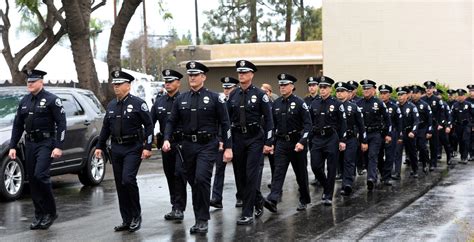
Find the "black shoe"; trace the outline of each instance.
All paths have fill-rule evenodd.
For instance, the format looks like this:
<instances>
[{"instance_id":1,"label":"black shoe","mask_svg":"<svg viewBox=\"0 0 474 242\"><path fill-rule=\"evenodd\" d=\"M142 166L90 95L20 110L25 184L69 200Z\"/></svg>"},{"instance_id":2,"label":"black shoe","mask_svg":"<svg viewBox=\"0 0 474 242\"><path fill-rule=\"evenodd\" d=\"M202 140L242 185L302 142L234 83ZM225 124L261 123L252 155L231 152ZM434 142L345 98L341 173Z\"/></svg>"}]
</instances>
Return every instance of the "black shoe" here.
<instances>
[{"instance_id":1,"label":"black shoe","mask_svg":"<svg viewBox=\"0 0 474 242\"><path fill-rule=\"evenodd\" d=\"M57 217L58 217L57 214L53 215L49 214L46 214L41 221L40 225L39 225L38 229L41 229L45 230L49 228L54 222Z\"/></svg>"},{"instance_id":2,"label":"black shoe","mask_svg":"<svg viewBox=\"0 0 474 242\"><path fill-rule=\"evenodd\" d=\"M392 182L391 184L390 180L386 180L382 181L382 184L385 186L392 186Z\"/></svg>"},{"instance_id":3,"label":"black shoe","mask_svg":"<svg viewBox=\"0 0 474 242\"><path fill-rule=\"evenodd\" d=\"M431 172L433 172L435 169L435 167L430 167L429 170Z\"/></svg>"},{"instance_id":4,"label":"black shoe","mask_svg":"<svg viewBox=\"0 0 474 242\"><path fill-rule=\"evenodd\" d=\"M253 223L253 218L251 217L247 217L244 216L240 217L237 221L237 225L248 225Z\"/></svg>"},{"instance_id":5,"label":"black shoe","mask_svg":"<svg viewBox=\"0 0 474 242\"><path fill-rule=\"evenodd\" d=\"M374 181L370 180L367 180L367 187L368 191L373 191L375 185Z\"/></svg>"},{"instance_id":6,"label":"black shoe","mask_svg":"<svg viewBox=\"0 0 474 242\"><path fill-rule=\"evenodd\" d=\"M428 167L423 167L423 169L422 169L425 174L429 173L428 172Z\"/></svg>"},{"instance_id":7,"label":"black shoe","mask_svg":"<svg viewBox=\"0 0 474 242\"><path fill-rule=\"evenodd\" d=\"M236 202L235 207L242 207L243 205L243 201L241 199L237 199Z\"/></svg>"},{"instance_id":8,"label":"black shoe","mask_svg":"<svg viewBox=\"0 0 474 242\"><path fill-rule=\"evenodd\" d=\"M184 219L184 215L182 211L174 209L172 211L164 215L165 220L182 220Z\"/></svg>"},{"instance_id":9,"label":"black shoe","mask_svg":"<svg viewBox=\"0 0 474 242\"><path fill-rule=\"evenodd\" d=\"M222 201L218 201L213 199L210 201L210 206L212 206L212 207L221 209L223 208Z\"/></svg>"},{"instance_id":10,"label":"black shoe","mask_svg":"<svg viewBox=\"0 0 474 242\"><path fill-rule=\"evenodd\" d=\"M349 196L352 192L352 187L348 185L344 186L340 193L343 196Z\"/></svg>"},{"instance_id":11,"label":"black shoe","mask_svg":"<svg viewBox=\"0 0 474 242\"><path fill-rule=\"evenodd\" d=\"M268 185L267 183L267 186L270 190L272 186L270 182Z\"/></svg>"},{"instance_id":12,"label":"black shoe","mask_svg":"<svg viewBox=\"0 0 474 242\"><path fill-rule=\"evenodd\" d=\"M117 232L128 230L130 226L130 224L128 223L123 222L123 223L119 225L114 227L114 231Z\"/></svg>"},{"instance_id":13,"label":"black shoe","mask_svg":"<svg viewBox=\"0 0 474 242\"><path fill-rule=\"evenodd\" d=\"M472 156L468 158L468 161L474 161L474 156L473 158Z\"/></svg>"},{"instance_id":14,"label":"black shoe","mask_svg":"<svg viewBox=\"0 0 474 242\"><path fill-rule=\"evenodd\" d=\"M342 180L342 174L337 174L335 178L335 180Z\"/></svg>"},{"instance_id":15,"label":"black shoe","mask_svg":"<svg viewBox=\"0 0 474 242\"><path fill-rule=\"evenodd\" d=\"M363 175L366 173L366 169L360 169L362 170L358 170L358 175L362 176Z\"/></svg>"},{"instance_id":16,"label":"black shoe","mask_svg":"<svg viewBox=\"0 0 474 242\"><path fill-rule=\"evenodd\" d=\"M140 215L139 217L133 218L130 224L129 229L128 231L130 232L134 232L139 230L141 226L142 219Z\"/></svg>"},{"instance_id":17,"label":"black shoe","mask_svg":"<svg viewBox=\"0 0 474 242\"><path fill-rule=\"evenodd\" d=\"M417 172L414 172L413 175L414 178L418 178L419 176Z\"/></svg>"},{"instance_id":18,"label":"black shoe","mask_svg":"<svg viewBox=\"0 0 474 242\"><path fill-rule=\"evenodd\" d=\"M42 221L43 217L42 215L37 215L39 216L35 216L35 217L30 225L30 230L36 230L40 228L40 225Z\"/></svg>"},{"instance_id":19,"label":"black shoe","mask_svg":"<svg viewBox=\"0 0 474 242\"><path fill-rule=\"evenodd\" d=\"M264 199L264 207L268 209L270 212L275 213L277 212L277 205L276 203L265 198Z\"/></svg>"},{"instance_id":20,"label":"black shoe","mask_svg":"<svg viewBox=\"0 0 474 242\"><path fill-rule=\"evenodd\" d=\"M208 221L206 220L198 220L195 225L194 225L190 228L190 232L191 234L200 233L207 233L208 231Z\"/></svg>"},{"instance_id":21,"label":"black shoe","mask_svg":"<svg viewBox=\"0 0 474 242\"><path fill-rule=\"evenodd\" d=\"M319 182L315 179L311 181L310 183L311 184L309 185L318 186Z\"/></svg>"},{"instance_id":22,"label":"black shoe","mask_svg":"<svg viewBox=\"0 0 474 242\"><path fill-rule=\"evenodd\" d=\"M332 204L332 200L328 198L324 199L322 203L323 203L323 205L327 206L331 206Z\"/></svg>"},{"instance_id":23,"label":"black shoe","mask_svg":"<svg viewBox=\"0 0 474 242\"><path fill-rule=\"evenodd\" d=\"M263 205L258 205L260 206L255 206L255 209L254 214L255 218L258 218L262 216L264 212L263 207Z\"/></svg>"},{"instance_id":24,"label":"black shoe","mask_svg":"<svg viewBox=\"0 0 474 242\"><path fill-rule=\"evenodd\" d=\"M442 158L441 154L440 156L439 154L437 157L437 160L441 160Z\"/></svg>"},{"instance_id":25,"label":"black shoe","mask_svg":"<svg viewBox=\"0 0 474 242\"><path fill-rule=\"evenodd\" d=\"M401 180L401 178L400 173L399 175L398 173L393 175L392 174L391 179L396 180Z\"/></svg>"},{"instance_id":26,"label":"black shoe","mask_svg":"<svg viewBox=\"0 0 474 242\"><path fill-rule=\"evenodd\" d=\"M307 206L308 205L301 202L299 202L296 209L298 211L302 211L306 210Z\"/></svg>"},{"instance_id":27,"label":"black shoe","mask_svg":"<svg viewBox=\"0 0 474 242\"><path fill-rule=\"evenodd\" d=\"M460 159L462 160L458 162L461 164L468 164L468 161L465 159Z\"/></svg>"}]
</instances>

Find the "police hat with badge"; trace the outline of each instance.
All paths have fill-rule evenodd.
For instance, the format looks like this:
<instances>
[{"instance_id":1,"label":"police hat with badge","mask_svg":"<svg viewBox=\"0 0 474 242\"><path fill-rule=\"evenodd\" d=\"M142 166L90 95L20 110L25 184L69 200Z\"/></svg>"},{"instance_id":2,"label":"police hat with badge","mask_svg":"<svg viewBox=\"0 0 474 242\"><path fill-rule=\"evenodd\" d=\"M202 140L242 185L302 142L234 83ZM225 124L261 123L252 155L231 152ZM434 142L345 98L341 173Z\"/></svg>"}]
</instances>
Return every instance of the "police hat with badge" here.
<instances>
[{"instance_id":1,"label":"police hat with badge","mask_svg":"<svg viewBox=\"0 0 474 242\"><path fill-rule=\"evenodd\" d=\"M365 89L376 88L376 82L373 81L368 79L363 79L365 80L360 81L360 84L364 90Z\"/></svg>"},{"instance_id":2,"label":"police hat with badge","mask_svg":"<svg viewBox=\"0 0 474 242\"><path fill-rule=\"evenodd\" d=\"M196 61L190 61L186 64L187 74L189 75L193 75L204 74L208 72L209 71L208 67L201 63Z\"/></svg>"},{"instance_id":3,"label":"police hat with badge","mask_svg":"<svg viewBox=\"0 0 474 242\"><path fill-rule=\"evenodd\" d=\"M447 92L448 95L451 96L457 94L457 91L454 89L448 89Z\"/></svg>"},{"instance_id":4,"label":"police hat with badge","mask_svg":"<svg viewBox=\"0 0 474 242\"><path fill-rule=\"evenodd\" d=\"M293 83L297 82L297 78L289 74L285 73L282 73L277 75L278 83L280 86L282 85L295 84Z\"/></svg>"},{"instance_id":5,"label":"police hat with badge","mask_svg":"<svg viewBox=\"0 0 474 242\"><path fill-rule=\"evenodd\" d=\"M112 78L112 84L121 84L127 82L129 83L133 81L135 78L131 75L125 72L118 70L114 70L116 71L112 71L110 74Z\"/></svg>"},{"instance_id":6,"label":"police hat with badge","mask_svg":"<svg viewBox=\"0 0 474 242\"><path fill-rule=\"evenodd\" d=\"M183 75L180 73L174 70L170 69L166 69L162 71L162 74L164 82L172 82L176 80L179 80L183 78Z\"/></svg>"},{"instance_id":7,"label":"police hat with badge","mask_svg":"<svg viewBox=\"0 0 474 242\"><path fill-rule=\"evenodd\" d=\"M353 90L355 90L359 87L359 83L357 81L353 80L351 80L347 81L348 84L353 86Z\"/></svg>"},{"instance_id":8,"label":"police hat with badge","mask_svg":"<svg viewBox=\"0 0 474 242\"><path fill-rule=\"evenodd\" d=\"M307 85L318 85L318 80L317 82L318 77L311 76L307 78L306 81Z\"/></svg>"},{"instance_id":9,"label":"police hat with badge","mask_svg":"<svg viewBox=\"0 0 474 242\"><path fill-rule=\"evenodd\" d=\"M467 92L467 91L463 89L457 89L456 91L458 95L458 96L462 96L468 93Z\"/></svg>"},{"instance_id":10,"label":"police hat with badge","mask_svg":"<svg viewBox=\"0 0 474 242\"><path fill-rule=\"evenodd\" d=\"M466 86L469 91L474 91L474 85L472 84Z\"/></svg>"},{"instance_id":11,"label":"police hat with badge","mask_svg":"<svg viewBox=\"0 0 474 242\"><path fill-rule=\"evenodd\" d=\"M384 84L383 84L379 86L378 89L380 93L392 93L393 89L391 86Z\"/></svg>"},{"instance_id":12,"label":"police hat with badge","mask_svg":"<svg viewBox=\"0 0 474 242\"><path fill-rule=\"evenodd\" d=\"M327 86L331 87L335 82L332 78L325 76L319 76L317 80L318 84L320 87Z\"/></svg>"},{"instance_id":13,"label":"police hat with badge","mask_svg":"<svg viewBox=\"0 0 474 242\"><path fill-rule=\"evenodd\" d=\"M396 90L397 95L400 95L398 96L409 93L410 91L410 90L407 86L403 86L401 87L397 87Z\"/></svg>"},{"instance_id":14,"label":"police hat with badge","mask_svg":"<svg viewBox=\"0 0 474 242\"><path fill-rule=\"evenodd\" d=\"M224 77L223 77L219 80L222 82L222 86L224 89L228 89L236 86L239 82L240 81L232 77L226 76Z\"/></svg>"},{"instance_id":15,"label":"police hat with badge","mask_svg":"<svg viewBox=\"0 0 474 242\"><path fill-rule=\"evenodd\" d=\"M423 93L425 92L425 88L422 87L418 85L412 85L411 87L411 91L414 93Z\"/></svg>"},{"instance_id":16,"label":"police hat with badge","mask_svg":"<svg viewBox=\"0 0 474 242\"><path fill-rule=\"evenodd\" d=\"M436 88L436 83L432 81L426 81L422 84L428 89L433 88Z\"/></svg>"},{"instance_id":17,"label":"police hat with badge","mask_svg":"<svg viewBox=\"0 0 474 242\"><path fill-rule=\"evenodd\" d=\"M251 62L246 60L240 60L238 61L237 61L235 65L236 65L236 71L239 73L255 72L257 71L257 67Z\"/></svg>"},{"instance_id":18,"label":"police hat with badge","mask_svg":"<svg viewBox=\"0 0 474 242\"><path fill-rule=\"evenodd\" d=\"M437 90L436 88L436 94L434 95L444 95L445 92L442 90L438 88Z\"/></svg>"},{"instance_id":19,"label":"police hat with badge","mask_svg":"<svg viewBox=\"0 0 474 242\"><path fill-rule=\"evenodd\" d=\"M336 92L345 91L352 91L354 87L351 85L345 82L338 82L334 84L334 86L336 90Z\"/></svg>"},{"instance_id":20,"label":"police hat with badge","mask_svg":"<svg viewBox=\"0 0 474 242\"><path fill-rule=\"evenodd\" d=\"M34 82L38 80L42 80L47 73L43 71L34 69L35 70L25 70L21 71L27 76L27 82Z\"/></svg>"}]
</instances>

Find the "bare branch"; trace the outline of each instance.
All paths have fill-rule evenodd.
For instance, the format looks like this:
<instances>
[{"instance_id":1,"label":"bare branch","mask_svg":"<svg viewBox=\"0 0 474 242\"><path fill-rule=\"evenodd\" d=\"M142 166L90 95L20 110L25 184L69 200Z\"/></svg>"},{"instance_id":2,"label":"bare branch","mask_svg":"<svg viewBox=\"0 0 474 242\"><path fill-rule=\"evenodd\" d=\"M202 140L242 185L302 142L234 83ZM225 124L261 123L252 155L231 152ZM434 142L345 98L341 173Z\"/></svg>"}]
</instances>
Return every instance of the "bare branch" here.
<instances>
[{"instance_id":1,"label":"bare branch","mask_svg":"<svg viewBox=\"0 0 474 242\"><path fill-rule=\"evenodd\" d=\"M105 5L106 4L106 0L103 0L95 6L92 7L91 12L93 12L97 9ZM96 2L94 1L93 0L91 6Z\"/></svg>"},{"instance_id":2,"label":"bare branch","mask_svg":"<svg viewBox=\"0 0 474 242\"><path fill-rule=\"evenodd\" d=\"M67 27L66 21L65 20L62 16L61 13L63 12L58 11L58 10L55 6L53 0L43 0L43 4L44 3L47 5L48 11L49 12L54 15L56 19L63 27Z\"/></svg>"},{"instance_id":3,"label":"bare branch","mask_svg":"<svg viewBox=\"0 0 474 242\"><path fill-rule=\"evenodd\" d=\"M40 48L35 54L25 65L22 69L34 69L43 59L50 51L60 39L65 33L66 35L66 29L63 25L55 35L49 36L47 40Z\"/></svg>"}]
</instances>

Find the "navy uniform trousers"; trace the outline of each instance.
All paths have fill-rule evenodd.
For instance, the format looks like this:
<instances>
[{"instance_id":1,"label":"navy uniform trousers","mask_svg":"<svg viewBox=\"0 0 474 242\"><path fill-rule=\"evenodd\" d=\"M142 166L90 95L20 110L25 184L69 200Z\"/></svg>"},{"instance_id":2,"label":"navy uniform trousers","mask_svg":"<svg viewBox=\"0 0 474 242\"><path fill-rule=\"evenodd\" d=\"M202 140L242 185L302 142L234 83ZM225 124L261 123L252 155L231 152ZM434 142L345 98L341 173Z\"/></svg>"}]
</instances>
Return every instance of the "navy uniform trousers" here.
<instances>
[{"instance_id":1,"label":"navy uniform trousers","mask_svg":"<svg viewBox=\"0 0 474 242\"><path fill-rule=\"evenodd\" d=\"M309 187L308 182L307 159L307 150L306 148L299 152L294 151L296 142L287 141L279 138L278 137L275 146L275 165L271 191L267 198L267 199L277 203L282 194L282 189L288 168L290 162L294 171L299 189L299 200L302 204L306 204L310 203Z\"/></svg>"},{"instance_id":2,"label":"navy uniform trousers","mask_svg":"<svg viewBox=\"0 0 474 242\"><path fill-rule=\"evenodd\" d=\"M439 142L438 153L441 157L442 151L443 146L445 151L446 152L447 162L449 163L451 159L452 152L448 134L446 134L446 128L442 128L444 129L439 130Z\"/></svg>"},{"instance_id":3,"label":"navy uniform trousers","mask_svg":"<svg viewBox=\"0 0 474 242\"><path fill-rule=\"evenodd\" d=\"M403 132L403 144L400 149L399 152L401 153L397 154L401 157L403 151L403 146L405 147L406 155L409 159L412 170L412 172L417 173L418 169L418 162L416 150L416 141L417 141L416 137L412 138L408 137L408 133L407 132ZM400 166L401 164L401 158L400 159Z\"/></svg>"},{"instance_id":4,"label":"navy uniform trousers","mask_svg":"<svg viewBox=\"0 0 474 242\"><path fill-rule=\"evenodd\" d=\"M338 134L334 131L331 135L325 136L313 135L311 153L311 166L316 178L324 188L324 195L328 196L331 200L333 195L335 182L336 169L339 153L339 141ZM324 171L325 162L327 166L327 177Z\"/></svg>"},{"instance_id":5,"label":"navy uniform trousers","mask_svg":"<svg viewBox=\"0 0 474 242\"><path fill-rule=\"evenodd\" d=\"M364 159L367 160L367 180L370 180L374 182L377 182L377 169L378 157L380 150L381 145L382 147L382 136L380 132L371 132L367 134L368 150L366 151L364 155Z\"/></svg>"},{"instance_id":6,"label":"navy uniform trousers","mask_svg":"<svg viewBox=\"0 0 474 242\"><path fill-rule=\"evenodd\" d=\"M381 178L382 181L389 181L391 178L391 172L393 167L396 162L397 156L397 142L399 134L399 132L394 130L392 130L391 137L392 139L390 143L385 143L381 145L381 149L379 153L378 164L378 169L380 172L382 177Z\"/></svg>"},{"instance_id":7,"label":"navy uniform trousers","mask_svg":"<svg viewBox=\"0 0 474 242\"><path fill-rule=\"evenodd\" d=\"M233 142L233 163L236 182L236 186L241 188L237 188L237 190L242 192L243 207L242 208L242 216L248 217L252 217L254 206L257 204L263 203L263 198L261 194L260 189L263 167L264 158L263 153L264 140L263 131L260 131L256 134L243 134L239 132L233 132L232 136L235 142Z\"/></svg>"},{"instance_id":8,"label":"navy uniform trousers","mask_svg":"<svg viewBox=\"0 0 474 242\"><path fill-rule=\"evenodd\" d=\"M186 206L187 195L186 188L186 180L183 173L183 162L179 156L175 146L179 144L172 144L170 152L161 152L162 156L163 165L163 169L167 180L170 196L170 201L173 210L185 211Z\"/></svg>"},{"instance_id":9,"label":"navy uniform trousers","mask_svg":"<svg viewBox=\"0 0 474 242\"><path fill-rule=\"evenodd\" d=\"M427 148L427 144L426 133L427 128L419 128L416 135L416 149L418 150L419 154L419 159L421 162L424 169L429 161L429 153Z\"/></svg>"},{"instance_id":10,"label":"navy uniform trousers","mask_svg":"<svg viewBox=\"0 0 474 242\"><path fill-rule=\"evenodd\" d=\"M222 196L223 192L223 188L225 175L225 171L227 163L223 161L223 151L219 151L215 162L215 169L214 180L212 190L212 200L216 201L221 202L223 198Z\"/></svg>"},{"instance_id":11,"label":"navy uniform trousers","mask_svg":"<svg viewBox=\"0 0 474 242\"><path fill-rule=\"evenodd\" d=\"M210 196L211 182L213 167L218 151L218 141L216 137L208 142L202 143L192 142L188 140L183 140L182 153L184 161L183 164L183 168L186 179L190 185L192 190L192 203L196 220L203 220L205 221L210 220L209 206L210 208Z\"/></svg>"},{"instance_id":12,"label":"navy uniform trousers","mask_svg":"<svg viewBox=\"0 0 474 242\"><path fill-rule=\"evenodd\" d=\"M468 125L456 125L455 128L456 135L458 139L459 145L459 151L461 158L461 160L467 160L470 146L470 139L471 127Z\"/></svg>"},{"instance_id":13,"label":"navy uniform trousers","mask_svg":"<svg viewBox=\"0 0 474 242\"><path fill-rule=\"evenodd\" d=\"M430 156L429 160L430 160L429 166L432 167L437 167L437 158L440 141L439 142L440 137L439 132L441 132L442 131L438 130L438 125L437 123L433 121L433 125L432 136L429 141L430 151Z\"/></svg>"},{"instance_id":14,"label":"navy uniform trousers","mask_svg":"<svg viewBox=\"0 0 474 242\"><path fill-rule=\"evenodd\" d=\"M340 153L343 159L343 164L342 183L342 187L348 186L352 187L353 185L354 180L356 171L356 163L358 159L358 155L359 143L356 137L351 137L346 140L346 149Z\"/></svg>"},{"instance_id":15,"label":"navy uniform trousers","mask_svg":"<svg viewBox=\"0 0 474 242\"><path fill-rule=\"evenodd\" d=\"M28 175L30 190L35 210L36 217L38 217L47 214L56 215L56 205L54 200L50 178L50 170L53 159L51 155L53 149L54 140L50 138L39 142L26 142L26 171Z\"/></svg>"},{"instance_id":16,"label":"navy uniform trousers","mask_svg":"<svg viewBox=\"0 0 474 242\"><path fill-rule=\"evenodd\" d=\"M143 145L139 142L135 142L120 144L112 142L111 152L112 160L112 164L118 197L120 211L123 222L129 224L133 218L141 217L141 208L140 203L139 190L136 177L141 163L141 156L143 149Z\"/></svg>"}]
</instances>

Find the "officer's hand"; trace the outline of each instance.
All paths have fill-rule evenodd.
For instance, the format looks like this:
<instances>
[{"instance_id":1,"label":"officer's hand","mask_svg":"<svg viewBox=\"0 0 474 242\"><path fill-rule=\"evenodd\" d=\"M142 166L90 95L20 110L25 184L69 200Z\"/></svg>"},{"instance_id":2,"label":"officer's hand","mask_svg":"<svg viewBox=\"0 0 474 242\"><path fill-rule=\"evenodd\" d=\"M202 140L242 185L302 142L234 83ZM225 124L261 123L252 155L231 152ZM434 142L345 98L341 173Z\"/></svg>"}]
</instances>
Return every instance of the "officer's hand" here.
<instances>
[{"instance_id":1,"label":"officer's hand","mask_svg":"<svg viewBox=\"0 0 474 242\"><path fill-rule=\"evenodd\" d=\"M144 149L142 152L141 159L147 159L151 157L151 151L149 150Z\"/></svg>"},{"instance_id":2,"label":"officer's hand","mask_svg":"<svg viewBox=\"0 0 474 242\"><path fill-rule=\"evenodd\" d=\"M366 144L362 143L361 146L361 148L362 152L366 152L368 149L368 144Z\"/></svg>"},{"instance_id":3,"label":"officer's hand","mask_svg":"<svg viewBox=\"0 0 474 242\"><path fill-rule=\"evenodd\" d=\"M390 143L392 139L391 136L386 136L385 139L385 143L389 144Z\"/></svg>"},{"instance_id":4,"label":"officer's hand","mask_svg":"<svg viewBox=\"0 0 474 242\"><path fill-rule=\"evenodd\" d=\"M16 158L16 149L10 149L9 152L9 158L13 160L17 159Z\"/></svg>"},{"instance_id":5,"label":"officer's hand","mask_svg":"<svg viewBox=\"0 0 474 242\"><path fill-rule=\"evenodd\" d=\"M62 150L58 148L57 148L53 149L53 150L51 154L51 157L55 159L60 158L62 155Z\"/></svg>"},{"instance_id":6,"label":"officer's hand","mask_svg":"<svg viewBox=\"0 0 474 242\"><path fill-rule=\"evenodd\" d=\"M263 149L263 153L266 154L271 154L273 151L273 147L271 146L264 145Z\"/></svg>"},{"instance_id":7,"label":"officer's hand","mask_svg":"<svg viewBox=\"0 0 474 242\"><path fill-rule=\"evenodd\" d=\"M94 153L96 158L101 159L102 159L102 150L100 149L96 149Z\"/></svg>"},{"instance_id":8,"label":"officer's hand","mask_svg":"<svg viewBox=\"0 0 474 242\"><path fill-rule=\"evenodd\" d=\"M342 142L339 142L339 149L340 151L344 151L346 148L346 144Z\"/></svg>"},{"instance_id":9,"label":"officer's hand","mask_svg":"<svg viewBox=\"0 0 474 242\"><path fill-rule=\"evenodd\" d=\"M300 144L302 143L297 143L295 146L294 152L295 151L296 152L300 152L304 150L304 145Z\"/></svg>"},{"instance_id":10,"label":"officer's hand","mask_svg":"<svg viewBox=\"0 0 474 242\"><path fill-rule=\"evenodd\" d=\"M402 139L398 139L397 142L398 144L402 144L403 142L403 140Z\"/></svg>"},{"instance_id":11,"label":"officer's hand","mask_svg":"<svg viewBox=\"0 0 474 242\"><path fill-rule=\"evenodd\" d=\"M162 150L163 152L167 152L171 150L171 146L169 141L167 140L166 139L163 143Z\"/></svg>"},{"instance_id":12,"label":"officer's hand","mask_svg":"<svg viewBox=\"0 0 474 242\"><path fill-rule=\"evenodd\" d=\"M223 142L219 142L219 151L223 151L224 149L224 147Z\"/></svg>"},{"instance_id":13,"label":"officer's hand","mask_svg":"<svg viewBox=\"0 0 474 242\"><path fill-rule=\"evenodd\" d=\"M449 127L446 127L445 132L447 134L449 134L451 130Z\"/></svg>"},{"instance_id":14,"label":"officer's hand","mask_svg":"<svg viewBox=\"0 0 474 242\"><path fill-rule=\"evenodd\" d=\"M408 135L409 138L414 138L415 136L416 135L412 132L411 131Z\"/></svg>"},{"instance_id":15,"label":"officer's hand","mask_svg":"<svg viewBox=\"0 0 474 242\"><path fill-rule=\"evenodd\" d=\"M227 162L231 162L231 161L233 158L233 153L231 148L226 148L228 149L225 149L223 156L223 161L227 163Z\"/></svg>"},{"instance_id":16,"label":"officer's hand","mask_svg":"<svg viewBox=\"0 0 474 242\"><path fill-rule=\"evenodd\" d=\"M438 130L441 130L443 127L444 126L438 125Z\"/></svg>"},{"instance_id":17,"label":"officer's hand","mask_svg":"<svg viewBox=\"0 0 474 242\"><path fill-rule=\"evenodd\" d=\"M427 133L426 135L426 139L431 139L432 135L433 134Z\"/></svg>"}]
</instances>

